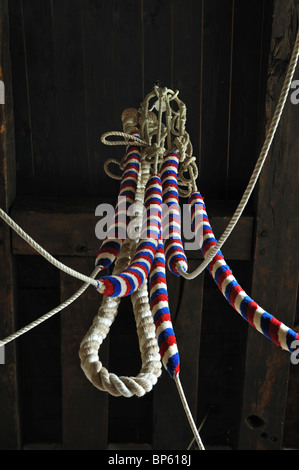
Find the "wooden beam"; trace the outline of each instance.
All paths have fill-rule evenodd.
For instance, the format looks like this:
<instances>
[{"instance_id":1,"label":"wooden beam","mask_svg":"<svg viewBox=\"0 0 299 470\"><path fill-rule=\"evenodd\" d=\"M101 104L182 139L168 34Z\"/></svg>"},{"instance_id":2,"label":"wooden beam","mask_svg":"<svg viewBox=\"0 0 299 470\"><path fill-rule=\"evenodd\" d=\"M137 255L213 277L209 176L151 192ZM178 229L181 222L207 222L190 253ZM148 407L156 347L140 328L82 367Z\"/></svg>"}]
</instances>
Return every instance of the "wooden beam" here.
<instances>
[{"instance_id":1,"label":"wooden beam","mask_svg":"<svg viewBox=\"0 0 299 470\"><path fill-rule=\"evenodd\" d=\"M10 58L9 53L9 33L8 2L4 0L0 6L0 78L5 88L5 104L0 104L0 205L5 211L9 210L15 196L15 164L14 129ZM16 356L15 345L11 343L5 347L5 364L0 364L0 421L1 425L0 440L0 449L13 450L20 448L19 417L18 412ZM1 221L0 226L0 256L2 269L0 271L0 309L1 313L0 334L1 340L14 331L15 322L14 275L13 259L11 251L10 229Z\"/></svg>"},{"instance_id":2,"label":"wooden beam","mask_svg":"<svg viewBox=\"0 0 299 470\"><path fill-rule=\"evenodd\" d=\"M298 109L289 98L270 153L260 178L257 196L257 221L252 284L252 297L265 309L291 328L294 326L299 271L297 235L299 228L298 211L299 189L298 191L299 114ZM282 443L288 380L289 376L290 354L277 348L274 344L250 327L248 336L245 366L243 403L238 446L239 450L270 450L281 449ZM297 24L297 14L293 0L274 1L274 10L267 93L266 111L267 125L272 116L281 88L295 38Z\"/></svg>"},{"instance_id":3,"label":"wooden beam","mask_svg":"<svg viewBox=\"0 0 299 470\"><path fill-rule=\"evenodd\" d=\"M21 201L16 201L11 212L11 217L42 246L55 256L95 256L102 242L95 237L95 227L100 218L95 216L95 208L101 203L110 203L114 205L116 201L109 199L105 200L91 199L76 200L72 199L54 200L43 200L37 201L31 198L26 198ZM250 260L252 255L253 217L249 209L243 215L223 248L223 252L226 259ZM220 237L229 222L237 203L221 201L206 201L207 210L216 237ZM13 253L25 255L34 254L34 250L21 238L13 232L12 239ZM201 250L187 250L187 256L191 259L202 259Z\"/></svg>"},{"instance_id":4,"label":"wooden beam","mask_svg":"<svg viewBox=\"0 0 299 470\"><path fill-rule=\"evenodd\" d=\"M80 366L79 351L80 343L91 325L100 305L101 297L93 288L88 288L85 293L65 310L61 319L61 347L62 381L62 408L63 450L105 450L107 446L108 418L108 395L94 387L85 376ZM61 297L63 301L70 296L83 284L61 272ZM85 258L74 257L70 259L60 259L73 268L85 272L92 272L93 259L87 257ZM100 360L107 365L108 351L108 343L106 339L101 348Z\"/></svg>"}]
</instances>

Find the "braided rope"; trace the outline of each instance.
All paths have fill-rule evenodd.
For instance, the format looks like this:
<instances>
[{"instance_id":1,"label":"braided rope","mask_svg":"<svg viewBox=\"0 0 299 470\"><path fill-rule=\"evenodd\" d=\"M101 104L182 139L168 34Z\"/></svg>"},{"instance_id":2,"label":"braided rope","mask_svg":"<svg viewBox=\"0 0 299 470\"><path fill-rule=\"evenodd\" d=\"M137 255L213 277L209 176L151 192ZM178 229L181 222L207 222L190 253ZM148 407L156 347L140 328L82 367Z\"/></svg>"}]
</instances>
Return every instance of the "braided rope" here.
<instances>
[{"instance_id":1,"label":"braided rope","mask_svg":"<svg viewBox=\"0 0 299 470\"><path fill-rule=\"evenodd\" d=\"M167 212L163 218L163 222L168 221L167 225L163 223L163 234L165 249L166 260L168 268L172 273L178 275L180 274L180 270L187 271L188 267L188 262L186 257L181 239L181 219L177 179L177 175L179 162L178 153L172 152L165 157L161 168L161 176L163 191L163 202L168 208Z\"/></svg>"},{"instance_id":2,"label":"braided rope","mask_svg":"<svg viewBox=\"0 0 299 470\"><path fill-rule=\"evenodd\" d=\"M134 203L136 194L138 178L140 171L141 157L140 152L140 148L136 146L128 145L125 160L125 165L121 181L117 205L116 206L114 219L107 232L107 237L103 242L96 258L95 265L100 266L101 270L106 268L114 262L121 248L123 241L126 237L126 231L129 220L128 213L129 206ZM136 131L132 131L132 135L135 137L139 137ZM123 200L119 198L125 198L125 207L119 207L123 204ZM124 217L119 217L121 211L123 216Z\"/></svg>"},{"instance_id":3,"label":"braided rope","mask_svg":"<svg viewBox=\"0 0 299 470\"><path fill-rule=\"evenodd\" d=\"M105 391L114 396L119 396L130 397L134 395L141 397L152 389L161 373L161 367L160 358L157 345L155 339L155 331L147 296L147 291L143 285L131 296L136 323L142 362L140 373L135 377L129 377L123 376L119 377L115 374L110 372L104 367L99 359L98 353L101 345L108 334L111 326L117 315L121 297L110 297L104 296L97 315L94 319L92 325L81 342L80 346L79 355L81 362L81 367L87 377L95 387L102 391ZM133 252L135 248L135 242L128 238L123 244L119 255L117 258L113 272L116 273L123 271L129 264Z\"/></svg>"},{"instance_id":4,"label":"braided rope","mask_svg":"<svg viewBox=\"0 0 299 470\"><path fill-rule=\"evenodd\" d=\"M278 346L292 353L296 348L292 347L292 342L299 339L299 333L295 332L264 310L253 300L249 297L237 281L226 262L220 250L216 255L208 265L208 269L220 291L232 307L252 326L258 331L271 340ZM204 257L208 258L210 252L217 245L217 241L211 228L203 199L199 192L193 192L190 198L192 227L196 237L198 238Z\"/></svg>"},{"instance_id":5,"label":"braided rope","mask_svg":"<svg viewBox=\"0 0 299 470\"><path fill-rule=\"evenodd\" d=\"M160 179L157 175L153 175L147 182L145 193L146 225L146 231L149 230L151 234L149 238L141 238L137 245L135 254L128 268L124 271L117 275L107 276L102 277L99 281L99 286L97 290L104 295L121 297L129 295L136 291L147 278L149 274L158 242L159 235L161 227L162 201L162 187ZM153 214L153 205L156 211ZM141 235L144 236L146 232Z\"/></svg>"},{"instance_id":6,"label":"braided rope","mask_svg":"<svg viewBox=\"0 0 299 470\"><path fill-rule=\"evenodd\" d=\"M175 334L173 329L169 307L165 268L165 258L163 242L160 238L158 245L149 279L150 303L152 314L156 329L156 333L161 359L163 364L169 375L173 378L180 372L180 361Z\"/></svg>"}]
</instances>

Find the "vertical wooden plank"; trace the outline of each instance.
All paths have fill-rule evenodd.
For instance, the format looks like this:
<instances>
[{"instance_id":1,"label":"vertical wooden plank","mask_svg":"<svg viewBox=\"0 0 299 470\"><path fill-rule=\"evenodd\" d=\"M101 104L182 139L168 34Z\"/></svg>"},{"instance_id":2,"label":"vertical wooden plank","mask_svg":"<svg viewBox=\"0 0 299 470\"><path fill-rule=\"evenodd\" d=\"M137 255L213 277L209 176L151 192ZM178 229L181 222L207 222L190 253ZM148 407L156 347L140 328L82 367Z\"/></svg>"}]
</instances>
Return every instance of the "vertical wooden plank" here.
<instances>
[{"instance_id":1,"label":"vertical wooden plank","mask_svg":"<svg viewBox=\"0 0 299 470\"><path fill-rule=\"evenodd\" d=\"M256 239L252 285L252 297L266 310L290 327L294 326L298 280L298 249L296 238L299 228L297 200L299 196L297 176L299 171L298 160L299 141L298 136L299 116L297 108L288 99L270 154L260 178L257 197L258 204L257 213ZM250 328L248 335L245 370L243 403L239 439L239 449L273 450L281 449L282 443L290 359L289 353L282 351L260 334ZM274 11L270 55L268 89L266 107L267 125L273 114L292 49L297 27L297 14L293 1L274 2Z\"/></svg>"},{"instance_id":2,"label":"vertical wooden plank","mask_svg":"<svg viewBox=\"0 0 299 470\"><path fill-rule=\"evenodd\" d=\"M80 367L79 351L80 343L91 325L100 305L101 297L91 286L85 293L64 311L61 321L62 381L62 406L63 448L67 450L103 450L107 448L108 413L108 395L98 390L88 381ZM74 258L61 259L64 263L80 272L85 272L87 275L92 272L94 260L90 258ZM73 278L61 273L61 291L62 301L72 295L82 284ZM107 340L101 346L100 359L107 365Z\"/></svg>"},{"instance_id":3,"label":"vertical wooden plank","mask_svg":"<svg viewBox=\"0 0 299 470\"><path fill-rule=\"evenodd\" d=\"M61 444L61 395L60 324L61 314L57 314L16 340L18 351L18 378L20 393L19 399L22 428L22 447L26 448L31 445L50 443ZM60 304L59 271L40 256L17 256L17 276L18 296L17 329L21 328L28 324Z\"/></svg>"},{"instance_id":4,"label":"vertical wooden plank","mask_svg":"<svg viewBox=\"0 0 299 470\"><path fill-rule=\"evenodd\" d=\"M128 398L122 396L118 397L109 396L109 445L116 443L125 444L131 443L138 444L150 443L152 434L152 391L141 397L135 396ZM111 327L109 334L109 371L119 376L137 376L141 367L141 358L132 303L131 296L123 298L120 303L117 317Z\"/></svg>"},{"instance_id":5,"label":"vertical wooden plank","mask_svg":"<svg viewBox=\"0 0 299 470\"><path fill-rule=\"evenodd\" d=\"M11 68L9 52L9 30L8 7L7 1L2 1L0 8L0 77L5 87L5 104L0 104L0 205L6 212L10 209L15 193L15 163L14 130L11 73ZM0 436L0 448L4 450L18 449L20 445L19 421L17 395L17 378L15 346L13 342L5 347L5 364L0 364L0 421L1 425ZM0 270L0 285L1 339L13 332L15 325L14 270L13 259L11 252L10 230L1 220L0 227L0 257L2 265L6 268Z\"/></svg>"},{"instance_id":6,"label":"vertical wooden plank","mask_svg":"<svg viewBox=\"0 0 299 470\"><path fill-rule=\"evenodd\" d=\"M42 2L33 0L29 2L22 1L22 11L24 27L24 40L26 59L26 66L28 85L28 95L31 119L32 139L32 160L33 182L26 190L26 194L53 195L53 191L58 195L63 193L64 188L59 170L61 158L57 140L57 130L59 125L57 121L56 93L54 59L53 26L52 21L51 0L46 0Z\"/></svg>"},{"instance_id":7,"label":"vertical wooden plank","mask_svg":"<svg viewBox=\"0 0 299 470\"><path fill-rule=\"evenodd\" d=\"M299 377L299 371L298 364L295 360L295 363L290 364L290 369L287 400L286 407L286 411L284 423L283 438L283 442L282 444L285 449L299 449L298 439L299 419L299 403L297 397L298 397ZM297 294L297 305L294 331L299 332L299 291Z\"/></svg>"},{"instance_id":8,"label":"vertical wooden plank","mask_svg":"<svg viewBox=\"0 0 299 470\"><path fill-rule=\"evenodd\" d=\"M110 147L103 145L100 141L100 136L105 132L113 130L122 130L121 113L127 107L138 107L142 99L141 78L142 74L141 59L141 36L140 3L134 0L130 0L125 2L121 0L105 1L83 0L83 33L86 115L86 122L88 134L88 150L90 170L90 186L89 191L90 195L114 197L118 193L119 182L109 179L103 170L103 164L108 157L112 157L122 160L124 147Z\"/></svg>"},{"instance_id":9,"label":"vertical wooden plank","mask_svg":"<svg viewBox=\"0 0 299 470\"><path fill-rule=\"evenodd\" d=\"M171 88L172 84L173 56L173 49L172 40L173 34L172 30L173 26L172 21L172 0L166 0L162 2L158 0L143 0L142 4L144 45L144 85L145 95L152 91L154 84L159 81L162 87L166 87Z\"/></svg>"},{"instance_id":10,"label":"vertical wooden plank","mask_svg":"<svg viewBox=\"0 0 299 470\"><path fill-rule=\"evenodd\" d=\"M261 121L260 110L260 103L264 101L264 97L260 93L263 69L262 64L264 45L264 37L266 24L272 13L272 3L258 0L247 3L234 2L233 35L231 62L231 99L228 132L227 172L227 198L236 200L242 196L248 182L259 152L259 125Z\"/></svg>"},{"instance_id":11,"label":"vertical wooden plank","mask_svg":"<svg viewBox=\"0 0 299 470\"><path fill-rule=\"evenodd\" d=\"M173 2L173 88L179 90L179 98L186 104L187 110L187 118L186 129L189 134L193 147L194 154L197 158L198 166L200 163L200 154L199 156L200 144L199 131L201 123L201 111L202 97L201 93L202 87L202 30L204 1L191 2L190 7L186 8L186 3L182 0L177 0ZM189 72L192 68L192 73Z\"/></svg>"},{"instance_id":12,"label":"vertical wooden plank","mask_svg":"<svg viewBox=\"0 0 299 470\"><path fill-rule=\"evenodd\" d=\"M9 4L10 30L10 53L12 65L12 77L13 93L14 111L15 133L16 163L16 179L17 183L16 192L19 194L26 194L32 187L34 176L34 167L32 141L31 112L28 91L28 80L26 52L26 45L24 39L24 24L23 17L22 0L11 0Z\"/></svg>"},{"instance_id":13,"label":"vertical wooden plank","mask_svg":"<svg viewBox=\"0 0 299 470\"><path fill-rule=\"evenodd\" d=\"M192 281L182 280L172 275L168 277L168 291L173 324L179 350L181 365L180 379L191 411L196 422L197 410L198 386L198 367L200 340L202 300L203 294L203 275ZM187 418L184 412L174 380L164 370L154 390L153 431L153 449L158 450L185 450L193 438ZM190 272L198 265L198 261L189 260ZM180 290L180 283L184 284ZM176 295L181 291L181 296Z\"/></svg>"},{"instance_id":14,"label":"vertical wooden plank","mask_svg":"<svg viewBox=\"0 0 299 470\"><path fill-rule=\"evenodd\" d=\"M210 199L224 199L226 190L228 133L230 107L231 65L231 49L233 37L233 1L220 2L216 0L204 1L203 8L203 31L202 77L201 90L202 96L200 138L200 188L204 196Z\"/></svg>"},{"instance_id":15,"label":"vertical wooden plank","mask_svg":"<svg viewBox=\"0 0 299 470\"><path fill-rule=\"evenodd\" d=\"M236 447L241 411L241 393L243 380L244 360L248 327L247 323L234 310L221 293L210 274L206 272L205 276L199 364L198 411L198 422L200 423L209 410L211 410L202 430L201 435L203 442L212 449L216 449L220 447L232 448ZM239 261L226 258L231 269L241 285L246 289L250 287L250 261Z\"/></svg>"},{"instance_id":16,"label":"vertical wooden plank","mask_svg":"<svg viewBox=\"0 0 299 470\"><path fill-rule=\"evenodd\" d=\"M82 0L71 1L67 0L51 0L51 6L52 22L53 26L54 70L55 85L56 91L57 118L59 125L57 132L57 151L60 157L59 176L63 189L63 193L72 196L88 195L90 186L89 175L89 154L87 150L87 133L86 118L84 54L84 33L82 13Z\"/></svg>"}]
</instances>

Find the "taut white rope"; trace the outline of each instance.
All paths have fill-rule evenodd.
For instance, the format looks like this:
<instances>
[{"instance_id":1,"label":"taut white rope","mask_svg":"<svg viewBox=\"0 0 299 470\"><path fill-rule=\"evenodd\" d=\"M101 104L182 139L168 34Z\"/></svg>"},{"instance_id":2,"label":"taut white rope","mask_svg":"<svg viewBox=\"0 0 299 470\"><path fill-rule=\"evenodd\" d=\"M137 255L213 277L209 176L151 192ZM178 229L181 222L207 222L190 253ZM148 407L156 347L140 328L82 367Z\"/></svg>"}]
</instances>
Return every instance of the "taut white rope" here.
<instances>
[{"instance_id":1,"label":"taut white rope","mask_svg":"<svg viewBox=\"0 0 299 470\"><path fill-rule=\"evenodd\" d=\"M204 446L201 439L195 424L189 407L179 378L179 373L175 378L175 380L179 394L180 397L188 420L194 436L199 448L199 450L205 450Z\"/></svg>"},{"instance_id":2,"label":"taut white rope","mask_svg":"<svg viewBox=\"0 0 299 470\"><path fill-rule=\"evenodd\" d=\"M22 335L26 333L43 322L49 319L56 314L68 306L82 295L85 290L89 287L90 283L85 283L70 297L58 306L24 327L0 341L0 345L4 345L16 339ZM93 272L90 277L93 278L99 273L100 268L96 268Z\"/></svg>"},{"instance_id":3,"label":"taut white rope","mask_svg":"<svg viewBox=\"0 0 299 470\"><path fill-rule=\"evenodd\" d=\"M49 262L53 265L60 270L73 277L83 281L89 285L94 285L92 286L98 287L98 281L92 278L78 272L74 270L60 262L56 259L35 241L17 224L14 220L10 218L8 214L0 208L0 216L18 235L26 241L29 245Z\"/></svg>"},{"instance_id":4,"label":"taut white rope","mask_svg":"<svg viewBox=\"0 0 299 470\"><path fill-rule=\"evenodd\" d=\"M227 227L219 239L217 244L210 251L205 260L191 273L187 273L180 269L180 274L186 279L190 280L193 279L203 272L229 237L241 216L255 187L267 157L283 112L296 68L299 56L299 28L287 72L277 105L269 128L267 132L265 140L251 177L239 204Z\"/></svg>"}]
</instances>

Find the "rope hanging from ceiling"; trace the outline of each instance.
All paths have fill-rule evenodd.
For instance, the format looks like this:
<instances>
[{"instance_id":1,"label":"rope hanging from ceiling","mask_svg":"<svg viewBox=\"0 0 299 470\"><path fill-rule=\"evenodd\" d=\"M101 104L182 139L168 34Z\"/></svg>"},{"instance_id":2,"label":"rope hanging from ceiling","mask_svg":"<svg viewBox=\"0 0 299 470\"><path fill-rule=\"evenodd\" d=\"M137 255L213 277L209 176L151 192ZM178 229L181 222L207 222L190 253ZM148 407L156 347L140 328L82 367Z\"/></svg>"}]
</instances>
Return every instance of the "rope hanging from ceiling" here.
<instances>
[{"instance_id":1,"label":"rope hanging from ceiling","mask_svg":"<svg viewBox=\"0 0 299 470\"><path fill-rule=\"evenodd\" d=\"M109 177L120 180L119 198L125 199L125 218L121 217L123 208L116 204L115 215L95 260L95 268L90 276L79 273L55 259L26 233L0 208L0 217L41 255L60 270L83 281L84 285L62 304L20 330L1 340L0 346L7 344L58 313L73 302L92 284L102 296L101 306L80 346L79 354L83 371L94 386L115 396L142 396L153 388L162 372L161 362L176 384L187 417L199 449L204 449L189 408L180 380L180 363L179 350L170 314L166 277L166 268L174 275L194 280L206 267L221 292L230 304L249 324L284 350L295 353L294 341L299 341L299 334L268 313L247 295L234 276L220 250L238 221L251 195L268 154L288 96L299 55L299 31L279 100L253 173L242 198L226 230L217 242L210 224L204 200L197 187L198 170L191 142L186 129L186 106L178 97L179 92L157 86L146 96L139 109L128 108L122 113L123 130L104 133L100 141L106 145L121 145L127 148L122 160L108 159L103 167ZM99 349L107 336L116 317L121 299L130 295L135 319L142 363L139 374L135 377L118 376L108 371L99 360ZM181 236L180 198L186 198L190 207L192 226L205 260L193 273L188 273L188 263ZM100 273L114 264L113 273L96 279ZM111 171L111 164L118 166L122 176ZM135 236L127 236L133 222ZM135 208L132 215L128 215L131 207ZM115 136L121 140L109 140Z\"/></svg>"}]
</instances>

